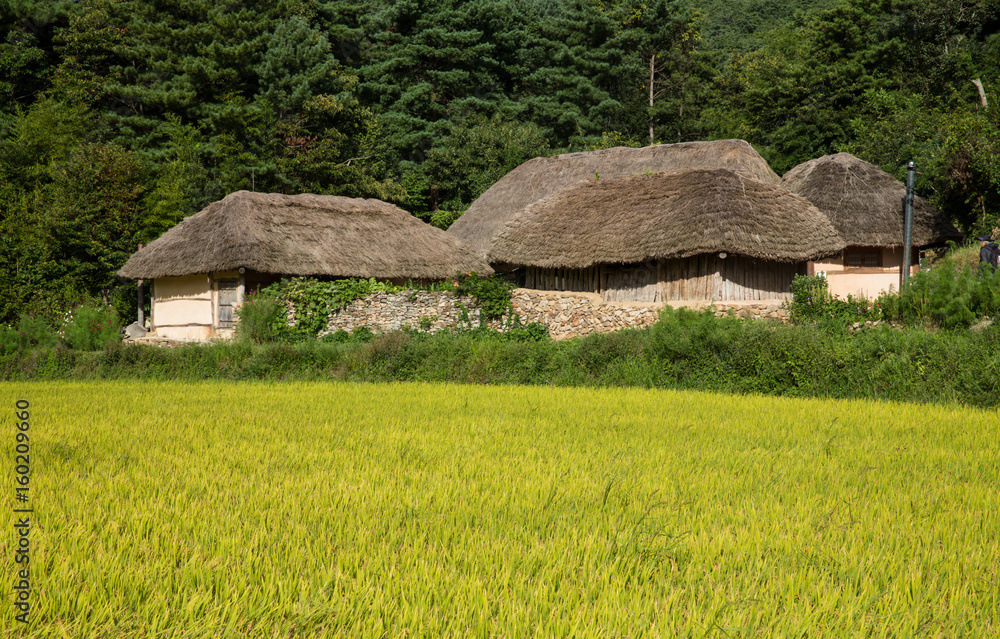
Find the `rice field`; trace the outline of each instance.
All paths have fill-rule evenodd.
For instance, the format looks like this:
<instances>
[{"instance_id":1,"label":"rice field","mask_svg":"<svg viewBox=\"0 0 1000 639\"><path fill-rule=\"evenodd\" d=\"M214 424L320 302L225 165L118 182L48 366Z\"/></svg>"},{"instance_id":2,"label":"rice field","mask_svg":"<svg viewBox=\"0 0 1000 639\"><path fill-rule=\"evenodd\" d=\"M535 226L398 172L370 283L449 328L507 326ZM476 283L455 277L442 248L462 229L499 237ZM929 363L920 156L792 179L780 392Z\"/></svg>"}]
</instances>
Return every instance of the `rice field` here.
<instances>
[{"instance_id":1,"label":"rice field","mask_svg":"<svg viewBox=\"0 0 1000 639\"><path fill-rule=\"evenodd\" d=\"M0 594L0 636L73 637L987 637L1000 635L1000 445L997 411L854 401L826 401L647 390L459 386L422 384L89 382L0 384L3 485L9 487L1 552L7 568ZM15 400L31 401L31 612L28 626L15 620Z\"/></svg>"}]
</instances>

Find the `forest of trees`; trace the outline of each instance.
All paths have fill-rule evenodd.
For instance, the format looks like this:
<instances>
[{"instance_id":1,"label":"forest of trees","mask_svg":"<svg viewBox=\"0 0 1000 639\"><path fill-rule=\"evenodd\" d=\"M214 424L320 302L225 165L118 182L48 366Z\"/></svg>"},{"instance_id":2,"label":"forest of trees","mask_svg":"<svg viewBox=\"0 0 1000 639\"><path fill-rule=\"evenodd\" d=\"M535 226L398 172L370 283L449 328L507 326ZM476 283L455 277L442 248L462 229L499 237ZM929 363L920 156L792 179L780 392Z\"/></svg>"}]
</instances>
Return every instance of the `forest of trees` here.
<instances>
[{"instance_id":1,"label":"forest of trees","mask_svg":"<svg viewBox=\"0 0 1000 639\"><path fill-rule=\"evenodd\" d=\"M990 232L1000 212L1000 0L694 0L134 0L0 0L0 324L26 313L52 318L77 303L105 299L131 316L136 286L114 275L140 242L149 242L185 217L234 190L323 193L384 199L445 228L481 193L513 167L534 156L615 146L737 137L750 141L780 174L802 161L845 150L901 176L909 159L919 165L918 189L968 233Z\"/></svg>"}]
</instances>

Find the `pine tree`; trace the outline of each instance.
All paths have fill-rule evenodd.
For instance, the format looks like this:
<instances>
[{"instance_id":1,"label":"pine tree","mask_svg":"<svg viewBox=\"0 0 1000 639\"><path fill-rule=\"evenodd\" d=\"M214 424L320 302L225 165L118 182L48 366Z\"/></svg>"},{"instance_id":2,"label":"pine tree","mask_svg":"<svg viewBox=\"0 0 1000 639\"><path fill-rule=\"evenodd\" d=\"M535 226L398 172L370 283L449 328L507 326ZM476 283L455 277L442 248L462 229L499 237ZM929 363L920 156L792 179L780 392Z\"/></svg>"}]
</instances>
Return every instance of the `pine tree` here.
<instances>
[{"instance_id":1,"label":"pine tree","mask_svg":"<svg viewBox=\"0 0 1000 639\"><path fill-rule=\"evenodd\" d=\"M527 6L529 12L520 55L520 65L525 73L517 101L524 106L524 116L548 131L554 145L579 148L587 142L601 139L602 132L622 129L625 124L626 114L617 90L623 77L630 75L627 42L615 17L602 12L593 4L569 0L564 3L535 2Z\"/></svg>"},{"instance_id":2,"label":"pine tree","mask_svg":"<svg viewBox=\"0 0 1000 639\"><path fill-rule=\"evenodd\" d=\"M17 106L26 107L39 98L41 92L48 88L53 68L58 64L58 55L55 48L54 38L58 30L66 26L77 5L69 0L0 0L0 116L12 113Z\"/></svg>"},{"instance_id":3,"label":"pine tree","mask_svg":"<svg viewBox=\"0 0 1000 639\"><path fill-rule=\"evenodd\" d=\"M384 131L404 163L420 164L434 143L435 136L444 130L447 119L457 114L472 113L489 114L496 108L498 97L493 91L496 62L492 57L494 45L487 41L475 18L477 2L465 3L454 0L403 0L383 7L366 24L371 40L365 51L365 62L360 69L362 97L379 108Z\"/></svg>"}]
</instances>

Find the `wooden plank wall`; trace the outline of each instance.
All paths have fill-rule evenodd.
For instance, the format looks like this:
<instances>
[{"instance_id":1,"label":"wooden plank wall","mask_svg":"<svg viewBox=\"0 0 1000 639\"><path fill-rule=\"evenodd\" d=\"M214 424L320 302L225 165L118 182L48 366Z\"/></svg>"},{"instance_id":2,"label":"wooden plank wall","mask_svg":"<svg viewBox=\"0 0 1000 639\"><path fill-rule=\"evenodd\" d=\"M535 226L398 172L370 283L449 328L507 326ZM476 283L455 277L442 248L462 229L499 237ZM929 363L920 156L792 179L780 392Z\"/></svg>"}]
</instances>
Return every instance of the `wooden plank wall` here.
<instances>
[{"instance_id":1,"label":"wooden plank wall","mask_svg":"<svg viewBox=\"0 0 1000 639\"><path fill-rule=\"evenodd\" d=\"M601 293L606 301L630 301L653 302L662 301L660 290L660 277L662 273L659 267L659 261L651 261L641 264L611 266L607 267L608 271L606 279L606 284Z\"/></svg>"},{"instance_id":2,"label":"wooden plank wall","mask_svg":"<svg viewBox=\"0 0 1000 639\"><path fill-rule=\"evenodd\" d=\"M794 275L800 271L800 266L794 263L771 262L742 256L731 256L722 262L722 283L721 296L715 299L742 300L753 300L787 298L791 296L790 287Z\"/></svg>"},{"instance_id":3,"label":"wooden plank wall","mask_svg":"<svg viewBox=\"0 0 1000 639\"><path fill-rule=\"evenodd\" d=\"M581 292L599 292L601 285L601 267L596 265L585 269L569 269L565 268L551 269L531 267L526 268L526 288L540 290L551 290Z\"/></svg>"},{"instance_id":4,"label":"wooden plank wall","mask_svg":"<svg viewBox=\"0 0 1000 639\"><path fill-rule=\"evenodd\" d=\"M623 265L600 265L584 269L546 269L531 267L526 268L526 287L534 289L601 293L607 301L636 301L651 302L697 300L756 300L789 298L792 279L796 273L803 272L802 265L775 262L735 255L722 259L716 254L705 254L684 259L650 260L644 263Z\"/></svg>"}]
</instances>

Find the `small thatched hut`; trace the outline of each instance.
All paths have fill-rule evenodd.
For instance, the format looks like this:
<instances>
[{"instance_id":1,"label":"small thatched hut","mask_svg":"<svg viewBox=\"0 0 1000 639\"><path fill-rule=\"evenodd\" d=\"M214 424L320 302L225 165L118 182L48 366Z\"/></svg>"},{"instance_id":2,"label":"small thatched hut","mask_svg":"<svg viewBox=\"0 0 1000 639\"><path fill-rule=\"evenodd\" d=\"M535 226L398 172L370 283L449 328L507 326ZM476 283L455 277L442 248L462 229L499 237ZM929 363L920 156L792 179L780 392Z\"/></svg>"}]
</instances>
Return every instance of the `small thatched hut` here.
<instances>
[{"instance_id":1,"label":"small thatched hut","mask_svg":"<svg viewBox=\"0 0 1000 639\"><path fill-rule=\"evenodd\" d=\"M529 205L582 180L589 179L606 180L647 173L694 168L727 168L741 175L776 185L781 180L750 144L742 140L705 141L651 146L637 149L620 147L597 151L573 153L532 159L520 165L484 192L448 230L480 255L485 257L502 228Z\"/></svg>"},{"instance_id":2,"label":"small thatched hut","mask_svg":"<svg viewBox=\"0 0 1000 639\"><path fill-rule=\"evenodd\" d=\"M266 194L241 191L231 194L178 224L153 242L133 255L119 272L122 277L154 280L151 321L157 336L198 339L231 333L234 310L242 301L245 292L273 282L282 276L359 277L392 280L435 280L448 278L459 272L493 273L489 266L453 236L424 223L399 208L382 201L331 196Z\"/></svg>"},{"instance_id":3,"label":"small thatched hut","mask_svg":"<svg viewBox=\"0 0 1000 639\"><path fill-rule=\"evenodd\" d=\"M786 173L781 182L782 186L812 202L830 221L848 245L836 258L811 264L811 270L826 273L832 293L842 296L849 294L872 297L880 292L899 285L903 261L905 185L878 167L847 153L829 155L800 164ZM943 244L949 240L961 240L962 236L935 208L920 197L915 197L912 236L913 254L910 262L917 268L920 248Z\"/></svg>"},{"instance_id":4,"label":"small thatched hut","mask_svg":"<svg viewBox=\"0 0 1000 639\"><path fill-rule=\"evenodd\" d=\"M788 297L794 274L805 273L807 261L842 251L844 243L826 218L807 201L777 186L747 177L727 169L691 169L609 179L592 179L575 184L528 206L502 230L489 252L488 259L501 267L526 267L526 287L538 289L595 292L610 301L739 300L768 300Z\"/></svg>"}]
</instances>

